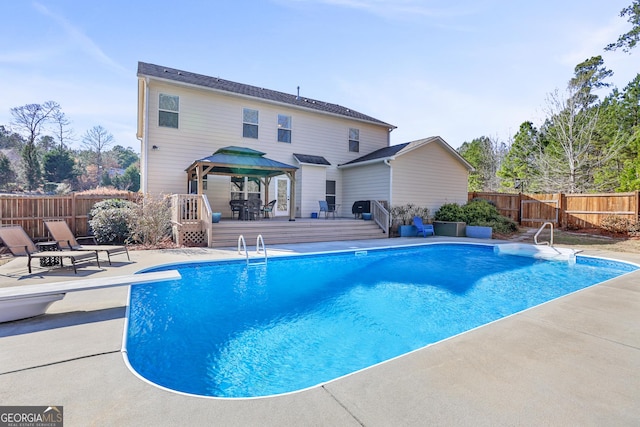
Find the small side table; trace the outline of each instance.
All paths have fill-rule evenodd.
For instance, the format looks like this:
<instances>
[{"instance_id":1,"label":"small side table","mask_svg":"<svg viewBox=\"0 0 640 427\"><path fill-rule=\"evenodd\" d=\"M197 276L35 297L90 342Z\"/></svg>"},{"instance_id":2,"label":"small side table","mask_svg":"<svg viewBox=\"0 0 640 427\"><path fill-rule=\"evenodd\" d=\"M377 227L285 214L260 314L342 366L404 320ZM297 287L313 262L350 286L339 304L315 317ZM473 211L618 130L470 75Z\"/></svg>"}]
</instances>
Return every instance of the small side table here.
<instances>
[{"instance_id":1,"label":"small side table","mask_svg":"<svg viewBox=\"0 0 640 427\"><path fill-rule=\"evenodd\" d=\"M40 258L40 267L48 267L60 265L60 257L46 257ZM60 250L57 242L44 242L36 244L40 250L44 252L51 251L51 252Z\"/></svg>"}]
</instances>

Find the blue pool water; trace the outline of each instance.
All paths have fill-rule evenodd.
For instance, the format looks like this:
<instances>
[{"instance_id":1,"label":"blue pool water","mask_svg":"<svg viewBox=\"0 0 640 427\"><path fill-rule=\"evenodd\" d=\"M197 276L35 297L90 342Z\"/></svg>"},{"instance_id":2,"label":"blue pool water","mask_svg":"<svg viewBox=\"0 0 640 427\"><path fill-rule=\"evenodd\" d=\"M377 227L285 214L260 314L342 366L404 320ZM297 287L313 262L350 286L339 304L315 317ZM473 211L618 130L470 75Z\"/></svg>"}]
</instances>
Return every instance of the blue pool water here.
<instances>
[{"instance_id":1,"label":"blue pool water","mask_svg":"<svg viewBox=\"0 0 640 427\"><path fill-rule=\"evenodd\" d=\"M575 264L537 260L532 258L495 254L492 246L460 244L436 244L416 247L338 253L269 259L268 265L246 267L245 261L203 262L161 266L147 271L178 269L183 277L180 281L132 286L126 341L127 358L133 369L149 381L177 391L199 395L225 397L253 397L285 393L313 386L362 369L569 293L634 270L636 266L624 263L578 256Z\"/></svg>"}]
</instances>

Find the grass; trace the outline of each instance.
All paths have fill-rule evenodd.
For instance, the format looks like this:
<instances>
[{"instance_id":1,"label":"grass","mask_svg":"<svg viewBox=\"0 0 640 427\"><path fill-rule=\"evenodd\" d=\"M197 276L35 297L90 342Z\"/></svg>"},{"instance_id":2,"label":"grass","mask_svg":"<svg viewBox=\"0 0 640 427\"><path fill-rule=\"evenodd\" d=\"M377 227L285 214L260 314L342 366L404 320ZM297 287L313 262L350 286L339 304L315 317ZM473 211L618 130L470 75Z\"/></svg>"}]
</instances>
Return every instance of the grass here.
<instances>
[{"instance_id":1,"label":"grass","mask_svg":"<svg viewBox=\"0 0 640 427\"><path fill-rule=\"evenodd\" d=\"M613 235L604 235L597 230L582 230L579 232L554 229L554 245L567 246L576 249L589 250L606 250L615 252L640 253L640 240L636 238L632 238ZM516 236L512 236L510 240L517 239L526 243L533 243L533 235L522 238L524 230ZM549 233L546 229L538 238L539 241L549 241Z\"/></svg>"}]
</instances>

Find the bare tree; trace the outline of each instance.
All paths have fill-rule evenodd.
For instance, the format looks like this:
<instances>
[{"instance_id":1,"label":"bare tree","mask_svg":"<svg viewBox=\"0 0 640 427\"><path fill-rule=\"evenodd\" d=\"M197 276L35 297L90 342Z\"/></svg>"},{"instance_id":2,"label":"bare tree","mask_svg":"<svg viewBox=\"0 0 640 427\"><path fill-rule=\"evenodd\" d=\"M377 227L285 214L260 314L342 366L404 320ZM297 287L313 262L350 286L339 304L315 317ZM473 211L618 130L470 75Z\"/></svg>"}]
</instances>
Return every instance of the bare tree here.
<instances>
[{"instance_id":1,"label":"bare tree","mask_svg":"<svg viewBox=\"0 0 640 427\"><path fill-rule=\"evenodd\" d=\"M53 101L48 101L43 104L30 104L19 107L12 108L10 111L12 116L12 124L18 131L22 131L27 140L27 144L35 144L36 140L45 124L53 117L53 115L60 111L60 105Z\"/></svg>"},{"instance_id":2,"label":"bare tree","mask_svg":"<svg viewBox=\"0 0 640 427\"><path fill-rule=\"evenodd\" d=\"M108 147L115 143L114 136L101 126L98 125L88 130L82 138L82 143L85 148L95 154L95 163L101 173L102 170L103 163L102 159L102 155Z\"/></svg>"},{"instance_id":3,"label":"bare tree","mask_svg":"<svg viewBox=\"0 0 640 427\"><path fill-rule=\"evenodd\" d=\"M61 110L57 110L52 116L52 120L54 124L54 132L57 140L59 144L59 149L62 150L68 148L69 144L74 138L74 133L70 126L71 122Z\"/></svg>"},{"instance_id":4,"label":"bare tree","mask_svg":"<svg viewBox=\"0 0 640 427\"><path fill-rule=\"evenodd\" d=\"M23 165L24 169L24 177L28 190L35 190L40 183L41 179L41 170L36 147L36 140L42 130L43 127L60 108L59 104L53 101L48 101L43 104L30 104L19 107L12 108L10 111L12 116L12 125L20 131L22 131L27 140L22 152Z\"/></svg>"},{"instance_id":5,"label":"bare tree","mask_svg":"<svg viewBox=\"0 0 640 427\"><path fill-rule=\"evenodd\" d=\"M615 157L619 150L619 143L604 147L598 142L595 132L598 121L599 108L595 107L584 109L583 100L578 93L579 89L570 85L565 99L557 90L549 95L547 99L547 113L549 121L546 131L549 142L544 151L537 160L538 166L544 169L541 177L544 181L543 186L549 191L564 191L570 193L581 193L592 189L594 171Z\"/></svg>"}]
</instances>

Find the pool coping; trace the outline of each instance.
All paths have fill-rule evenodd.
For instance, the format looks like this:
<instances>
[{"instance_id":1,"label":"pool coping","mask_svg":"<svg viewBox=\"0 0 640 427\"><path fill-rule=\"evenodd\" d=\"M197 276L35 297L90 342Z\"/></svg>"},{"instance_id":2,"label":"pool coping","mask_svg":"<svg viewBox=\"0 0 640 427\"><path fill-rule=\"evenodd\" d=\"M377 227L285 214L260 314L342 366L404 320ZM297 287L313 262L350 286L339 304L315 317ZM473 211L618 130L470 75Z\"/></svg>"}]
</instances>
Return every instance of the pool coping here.
<instances>
[{"instance_id":1,"label":"pool coping","mask_svg":"<svg viewBox=\"0 0 640 427\"><path fill-rule=\"evenodd\" d=\"M213 423L225 425L425 425L465 424L484 425L543 424L633 424L640 416L640 331L640 273L634 272L530 309L318 387L295 393L259 399L205 399L163 391L140 380L126 368L121 352L127 289L112 289L76 293L53 305L46 316L0 325L0 403L20 405L64 405L67 425L117 424L124 425L156 424L161 425ZM122 262L101 270L86 268L85 277L128 274L152 265L169 263L177 258L224 259L238 257L236 250L193 249L170 251L132 251L132 263ZM416 244L416 238L324 244L274 245L269 254L321 252L326 248L349 249ZM65 272L52 272L21 279L11 262L0 267L2 286L59 281ZM583 254L639 264L640 255L587 250ZM473 239L426 238L430 241L498 242Z\"/></svg>"}]
</instances>

